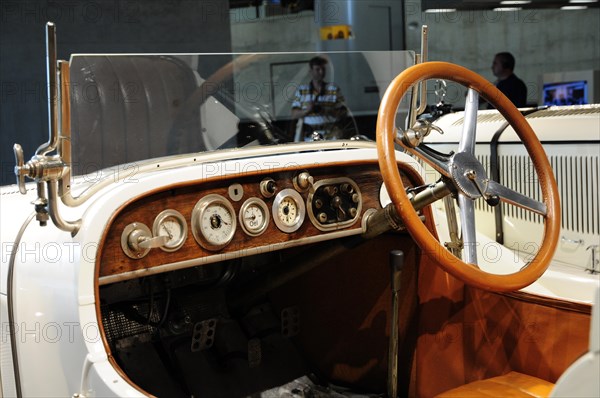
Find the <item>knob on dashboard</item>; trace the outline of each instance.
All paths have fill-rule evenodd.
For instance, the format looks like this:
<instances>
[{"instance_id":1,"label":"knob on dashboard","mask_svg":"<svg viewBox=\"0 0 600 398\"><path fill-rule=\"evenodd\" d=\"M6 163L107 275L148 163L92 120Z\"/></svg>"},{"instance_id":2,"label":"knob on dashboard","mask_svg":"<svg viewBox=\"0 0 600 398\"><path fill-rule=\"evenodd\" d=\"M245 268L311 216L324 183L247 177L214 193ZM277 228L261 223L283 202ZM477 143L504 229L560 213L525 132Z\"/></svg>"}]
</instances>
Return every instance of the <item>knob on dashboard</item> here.
<instances>
[{"instance_id":1,"label":"knob on dashboard","mask_svg":"<svg viewBox=\"0 0 600 398\"><path fill-rule=\"evenodd\" d=\"M271 197L275 194L277 186L275 181L271 178L265 178L267 179L263 179L260 183L260 191L262 195L266 198L270 198Z\"/></svg>"},{"instance_id":2,"label":"knob on dashboard","mask_svg":"<svg viewBox=\"0 0 600 398\"><path fill-rule=\"evenodd\" d=\"M310 187L314 182L314 178L307 172L305 171L300 173L294 178L293 183L295 188L299 191L305 191L310 188Z\"/></svg>"},{"instance_id":3,"label":"knob on dashboard","mask_svg":"<svg viewBox=\"0 0 600 398\"><path fill-rule=\"evenodd\" d=\"M147 246L144 242L152 238L152 233L146 225L142 223L135 222L126 226L123 231L121 237L121 247L124 253L129 257L133 259L140 259L147 255L151 248Z\"/></svg>"}]
</instances>

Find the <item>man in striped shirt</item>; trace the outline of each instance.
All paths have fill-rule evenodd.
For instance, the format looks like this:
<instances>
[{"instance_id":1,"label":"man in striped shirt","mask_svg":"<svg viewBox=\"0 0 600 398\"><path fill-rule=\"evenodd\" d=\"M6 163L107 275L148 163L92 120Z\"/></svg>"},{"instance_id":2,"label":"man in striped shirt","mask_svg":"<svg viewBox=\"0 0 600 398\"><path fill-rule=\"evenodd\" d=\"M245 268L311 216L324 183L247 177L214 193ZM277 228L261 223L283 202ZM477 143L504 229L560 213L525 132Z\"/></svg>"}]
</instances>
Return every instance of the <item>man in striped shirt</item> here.
<instances>
[{"instance_id":1,"label":"man in striped shirt","mask_svg":"<svg viewBox=\"0 0 600 398\"><path fill-rule=\"evenodd\" d=\"M325 58L316 56L309 61L311 80L308 84L300 85L296 91L294 100L292 104L292 110L291 115L293 119L301 119L303 123L302 129L297 129L295 137L295 141L311 141L315 139L335 139L344 138L340 129L336 129L335 125L346 113L343 96L339 87L334 83L325 81L326 70L326 66L328 62Z\"/></svg>"}]
</instances>

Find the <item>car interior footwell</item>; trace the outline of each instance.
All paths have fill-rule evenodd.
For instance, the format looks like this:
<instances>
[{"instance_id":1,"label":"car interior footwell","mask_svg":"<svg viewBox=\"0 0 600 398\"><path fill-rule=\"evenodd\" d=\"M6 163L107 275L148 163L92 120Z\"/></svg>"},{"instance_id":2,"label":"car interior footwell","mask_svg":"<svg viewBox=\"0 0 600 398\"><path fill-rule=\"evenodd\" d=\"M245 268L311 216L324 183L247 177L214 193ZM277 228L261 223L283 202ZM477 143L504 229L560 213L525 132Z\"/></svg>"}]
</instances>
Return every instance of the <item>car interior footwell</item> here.
<instances>
[{"instance_id":1,"label":"car interior footwell","mask_svg":"<svg viewBox=\"0 0 600 398\"><path fill-rule=\"evenodd\" d=\"M143 391L156 396L183 397L197 396L208 397L243 397L247 396L278 397L283 395L312 397L379 396L383 391L372 391L338 383L314 365L314 358L307 357L298 336L303 330L324 327L309 323L306 309L300 311L298 306L271 300L268 293L251 306L231 306L238 294L243 294L248 285L260 285L266 275L289 264L289 260L301 254L309 256L305 248L286 251L191 268L107 285L100 288L102 325L114 362L133 383ZM320 248L311 247L309 252L318 252L328 245L322 243Z\"/></svg>"}]
</instances>

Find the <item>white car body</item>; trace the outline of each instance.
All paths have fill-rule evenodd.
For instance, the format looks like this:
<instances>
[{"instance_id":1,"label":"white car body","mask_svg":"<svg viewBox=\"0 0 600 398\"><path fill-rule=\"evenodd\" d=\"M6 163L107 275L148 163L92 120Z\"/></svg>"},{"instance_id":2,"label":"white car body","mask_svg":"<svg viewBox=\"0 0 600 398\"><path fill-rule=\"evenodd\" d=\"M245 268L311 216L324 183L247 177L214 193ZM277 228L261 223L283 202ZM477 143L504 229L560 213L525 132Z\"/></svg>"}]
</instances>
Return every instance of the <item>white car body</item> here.
<instances>
[{"instance_id":1,"label":"white car body","mask_svg":"<svg viewBox=\"0 0 600 398\"><path fill-rule=\"evenodd\" d=\"M50 390L54 396L70 396L77 394L102 397L113 396L118 397L139 396L140 392L131 386L109 363L97 320L94 286L96 253L106 227L117 210L133 199L164 186L164 181L174 184L185 182L242 175L256 169L267 170L286 168L301 170L323 161L314 156L316 151L337 149L326 159L327 164L354 161L377 161L374 143L354 144L357 148L351 150L349 143L325 142L321 145L307 144L288 145L283 155L269 155L270 147L249 149L246 154L240 151L223 151L218 158L230 160L215 161L213 153L205 163L201 155L159 159L141 167L140 173L126 179L118 179L112 170L108 170L105 177L85 176L78 178L73 185L75 190L93 189L95 184L106 183L93 198L75 209L64 207L66 219L82 218L81 228L75 237L52 226L41 227L33 220L23 224L31 212L30 204L35 198L35 186L29 183L27 196L21 195L16 186L2 187L2 234L3 240L2 263L2 315L7 314L6 278L11 256L15 257L15 295L14 299L17 348L20 363L24 364L20 369L23 397L45 397ZM2 348L2 384L4 397L16 396L9 341L8 318L1 321L5 326ZM404 154L398 153L399 158L417 167L417 163ZM25 229L16 246L7 242L15 242L21 226ZM280 249L291 245L282 242ZM350 234L361 233L354 230Z\"/></svg>"},{"instance_id":2,"label":"white car body","mask_svg":"<svg viewBox=\"0 0 600 398\"><path fill-rule=\"evenodd\" d=\"M600 217L598 205L600 201L600 108L596 105L554 107L538 110L529 110L526 118L542 143L552 165L561 195L562 221L561 238L551 266L539 282L525 289L539 294L592 303L600 282L598 259L598 250L600 243ZM516 144L520 142L512 127L504 125L505 121L496 110L479 111L478 118L476 155L490 171L490 146L499 130L497 149L501 168L501 181L509 187L525 189L533 195L540 195L535 172L523 148ZM508 212L505 207L502 225L505 247L512 249L513 257L527 257L538 245L542 226L539 220L520 211ZM432 133L427 139L434 149L446 152L454 150L462 133L464 113L460 112L445 115L434 123L443 130L444 134ZM476 208L478 216L478 230L494 243L496 233L493 209L482 204ZM429 180L436 179L436 173L429 168L425 169ZM438 203L437 207L440 212L444 212L443 206ZM498 268L493 262L489 267Z\"/></svg>"}]
</instances>

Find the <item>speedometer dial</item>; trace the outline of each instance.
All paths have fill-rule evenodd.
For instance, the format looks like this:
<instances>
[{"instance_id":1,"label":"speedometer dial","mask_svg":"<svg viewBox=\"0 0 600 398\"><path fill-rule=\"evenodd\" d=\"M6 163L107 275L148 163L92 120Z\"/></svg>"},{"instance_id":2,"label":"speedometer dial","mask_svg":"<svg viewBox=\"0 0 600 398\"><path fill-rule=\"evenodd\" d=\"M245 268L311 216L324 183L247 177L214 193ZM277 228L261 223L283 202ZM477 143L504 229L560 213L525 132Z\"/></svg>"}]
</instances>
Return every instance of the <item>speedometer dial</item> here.
<instances>
[{"instance_id":1,"label":"speedometer dial","mask_svg":"<svg viewBox=\"0 0 600 398\"><path fill-rule=\"evenodd\" d=\"M277 194L273 203L273 215L275 223L280 230L287 233L293 232L299 229L303 222L305 217L306 210L304 202L302 198L298 192L292 189L284 189Z\"/></svg>"},{"instance_id":2,"label":"speedometer dial","mask_svg":"<svg viewBox=\"0 0 600 398\"><path fill-rule=\"evenodd\" d=\"M233 208L229 201L222 196L215 194L211 194L203 198L196 204L192 213L192 231L195 239L201 246L208 250L220 250L232 241L236 228L236 222L235 213Z\"/></svg>"}]
</instances>

